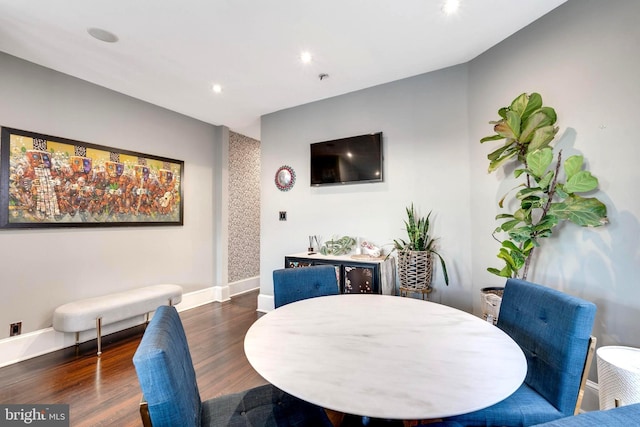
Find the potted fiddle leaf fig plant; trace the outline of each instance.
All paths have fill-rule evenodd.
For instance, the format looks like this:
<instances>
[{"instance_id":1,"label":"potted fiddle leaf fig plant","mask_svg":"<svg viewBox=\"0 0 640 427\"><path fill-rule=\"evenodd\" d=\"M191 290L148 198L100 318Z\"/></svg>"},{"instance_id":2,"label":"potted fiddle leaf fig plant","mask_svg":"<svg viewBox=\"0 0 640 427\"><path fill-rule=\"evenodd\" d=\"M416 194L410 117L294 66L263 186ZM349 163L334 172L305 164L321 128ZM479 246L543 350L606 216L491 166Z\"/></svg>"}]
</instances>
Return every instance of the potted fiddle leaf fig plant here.
<instances>
[{"instance_id":1,"label":"potted fiddle leaf fig plant","mask_svg":"<svg viewBox=\"0 0 640 427\"><path fill-rule=\"evenodd\" d=\"M498 109L500 119L492 122L496 134L481 139L481 143L504 140L500 147L488 155L490 173L502 168L512 172L514 178L520 181L515 188L502 197L498 204L505 211L495 216L500 223L493 233L494 238L502 244L497 256L505 263L501 268L488 268L489 272L503 277L526 279L531 265L532 258L540 246L541 239L550 237L560 223L567 221L583 227L598 227L608 223L606 206L595 197L585 197L585 193L594 192L598 187L598 179L585 169L583 155L573 155L563 161L562 150L556 150L551 144L558 132L556 111L552 108L544 105L539 93L522 93L509 106Z\"/></svg>"},{"instance_id":2,"label":"potted fiddle leaf fig plant","mask_svg":"<svg viewBox=\"0 0 640 427\"><path fill-rule=\"evenodd\" d=\"M445 284L449 285L449 280L445 262L443 258L436 250L436 243L437 239L430 235L430 211L425 218L417 214L412 203L410 208L406 207L407 218L404 222L408 240L400 239L394 240L394 251L397 251L401 294L408 292L419 292L425 295L431 291L431 285L433 269L433 255L438 257L442 268Z\"/></svg>"}]
</instances>

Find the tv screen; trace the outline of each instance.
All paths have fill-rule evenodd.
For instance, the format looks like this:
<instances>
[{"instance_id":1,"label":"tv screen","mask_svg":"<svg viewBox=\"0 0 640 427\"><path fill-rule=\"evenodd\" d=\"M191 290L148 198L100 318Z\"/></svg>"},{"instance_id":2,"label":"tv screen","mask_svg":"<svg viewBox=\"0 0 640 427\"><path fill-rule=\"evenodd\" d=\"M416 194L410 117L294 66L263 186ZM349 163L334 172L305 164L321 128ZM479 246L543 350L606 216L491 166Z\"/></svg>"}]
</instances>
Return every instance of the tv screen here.
<instances>
[{"instance_id":1,"label":"tv screen","mask_svg":"<svg viewBox=\"0 0 640 427\"><path fill-rule=\"evenodd\" d=\"M369 134L321 142L311 144L311 185L314 186L363 182L379 182L383 180L382 132Z\"/></svg>"}]
</instances>

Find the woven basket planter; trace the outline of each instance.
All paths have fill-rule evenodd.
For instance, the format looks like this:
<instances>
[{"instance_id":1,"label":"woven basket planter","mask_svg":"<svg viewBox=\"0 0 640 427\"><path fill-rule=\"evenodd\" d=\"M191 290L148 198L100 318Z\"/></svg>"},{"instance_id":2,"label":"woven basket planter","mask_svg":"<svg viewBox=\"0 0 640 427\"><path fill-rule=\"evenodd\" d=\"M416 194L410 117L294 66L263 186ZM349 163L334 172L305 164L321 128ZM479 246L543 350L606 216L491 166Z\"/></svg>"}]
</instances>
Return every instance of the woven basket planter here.
<instances>
[{"instance_id":1,"label":"woven basket planter","mask_svg":"<svg viewBox=\"0 0 640 427\"><path fill-rule=\"evenodd\" d=\"M398 263L400 283L400 292L414 292L427 293L431 291L431 284L433 268L432 253L427 251L400 251L398 254Z\"/></svg>"},{"instance_id":2,"label":"woven basket planter","mask_svg":"<svg viewBox=\"0 0 640 427\"><path fill-rule=\"evenodd\" d=\"M486 320L491 322L495 325L497 324L504 288L505 287L487 287L481 289L481 302L483 317Z\"/></svg>"}]
</instances>

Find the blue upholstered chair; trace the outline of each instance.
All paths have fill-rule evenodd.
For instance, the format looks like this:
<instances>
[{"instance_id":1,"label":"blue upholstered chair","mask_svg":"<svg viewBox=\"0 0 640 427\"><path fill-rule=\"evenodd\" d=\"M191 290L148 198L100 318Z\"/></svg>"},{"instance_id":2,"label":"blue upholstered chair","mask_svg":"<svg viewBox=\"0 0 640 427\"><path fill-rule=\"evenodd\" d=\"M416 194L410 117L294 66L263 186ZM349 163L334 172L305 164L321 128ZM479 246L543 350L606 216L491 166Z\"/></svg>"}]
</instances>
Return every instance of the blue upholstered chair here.
<instances>
[{"instance_id":1,"label":"blue upholstered chair","mask_svg":"<svg viewBox=\"0 0 640 427\"><path fill-rule=\"evenodd\" d=\"M519 389L506 399L488 408L467 414L448 418L447 420L456 421L466 426L529 426L573 415L579 398L581 385L586 377L585 366L589 364L589 349L595 346L590 336L596 312L594 304L547 287L516 279L507 279L497 325L519 344L527 359L528 371L524 382Z\"/></svg>"},{"instance_id":2,"label":"blue upholstered chair","mask_svg":"<svg viewBox=\"0 0 640 427\"><path fill-rule=\"evenodd\" d=\"M623 406L606 410L589 412L573 416L563 418L543 424L539 424L534 427L628 427L640 425L640 403L630 405Z\"/></svg>"},{"instance_id":3,"label":"blue upholstered chair","mask_svg":"<svg viewBox=\"0 0 640 427\"><path fill-rule=\"evenodd\" d=\"M314 297L339 294L339 288L337 280L335 267L331 265L318 265L314 266L293 268L286 268L273 271L274 295L274 304L275 308L297 301Z\"/></svg>"},{"instance_id":4,"label":"blue upholstered chair","mask_svg":"<svg viewBox=\"0 0 640 427\"><path fill-rule=\"evenodd\" d=\"M164 427L227 426L239 427L272 426L327 426L331 425L323 409L289 395L270 385L266 385L235 394L224 396L201 402L194 369L182 323L174 306L161 306L156 311L144 334L133 360L143 394L143 402L140 409L144 426Z\"/></svg>"}]
</instances>

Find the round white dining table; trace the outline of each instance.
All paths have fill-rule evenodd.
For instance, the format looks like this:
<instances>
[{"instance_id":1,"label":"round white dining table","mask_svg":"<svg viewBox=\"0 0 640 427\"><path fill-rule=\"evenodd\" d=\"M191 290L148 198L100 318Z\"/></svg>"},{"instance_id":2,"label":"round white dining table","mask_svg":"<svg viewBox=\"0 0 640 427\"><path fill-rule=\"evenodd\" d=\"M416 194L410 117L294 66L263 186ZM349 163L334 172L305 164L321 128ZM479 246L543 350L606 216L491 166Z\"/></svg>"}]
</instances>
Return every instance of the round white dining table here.
<instances>
[{"instance_id":1,"label":"round white dining table","mask_svg":"<svg viewBox=\"0 0 640 427\"><path fill-rule=\"evenodd\" d=\"M282 306L262 316L250 328L245 336L244 349L249 362L260 375L275 386L292 395L325 408L342 413L385 419L414 420L440 418L469 412L487 407L506 398L522 384L527 370L526 360L519 346L499 328L468 313L444 305L415 299L383 295L358 295L328 296L308 299Z\"/></svg>"}]
</instances>

